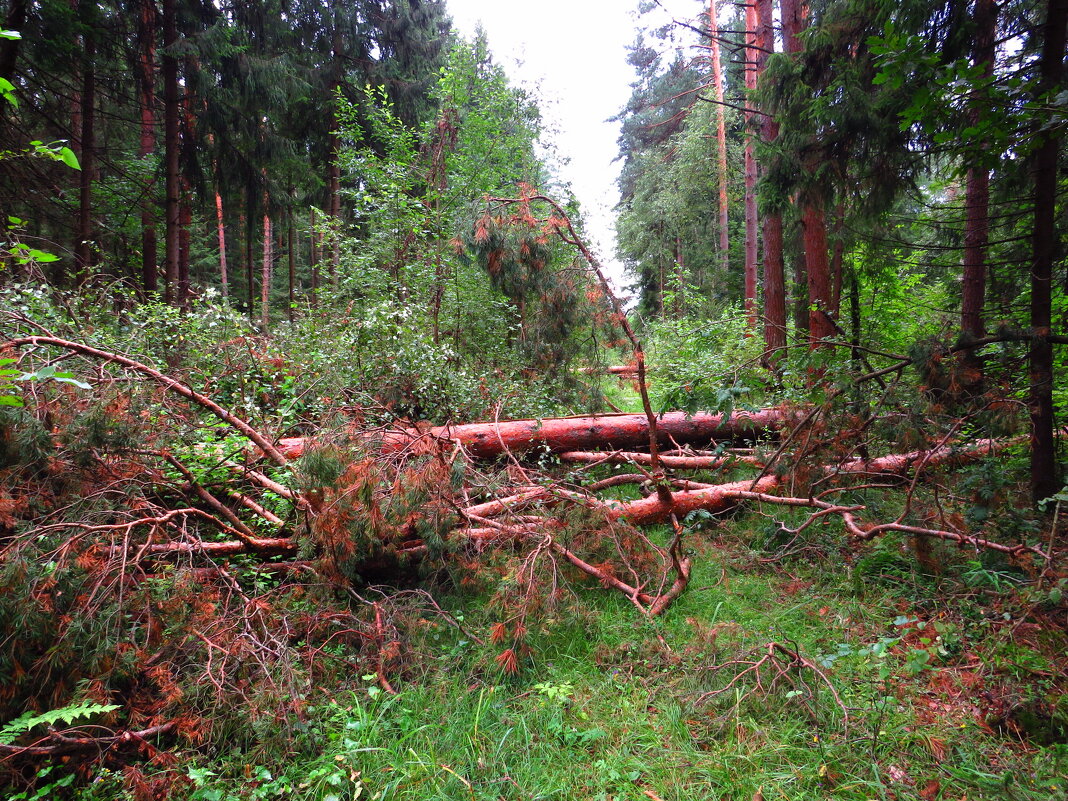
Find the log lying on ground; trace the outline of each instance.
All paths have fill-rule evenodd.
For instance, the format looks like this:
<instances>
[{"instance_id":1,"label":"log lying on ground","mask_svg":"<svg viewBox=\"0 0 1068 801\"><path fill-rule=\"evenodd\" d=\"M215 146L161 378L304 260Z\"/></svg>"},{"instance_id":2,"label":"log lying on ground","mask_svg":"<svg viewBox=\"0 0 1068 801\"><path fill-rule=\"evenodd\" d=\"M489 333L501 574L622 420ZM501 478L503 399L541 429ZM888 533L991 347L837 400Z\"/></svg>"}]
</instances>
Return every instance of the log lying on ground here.
<instances>
[{"instance_id":1,"label":"log lying on ground","mask_svg":"<svg viewBox=\"0 0 1068 801\"><path fill-rule=\"evenodd\" d=\"M664 467L675 469L718 469L728 466L744 465L763 467L763 463L749 454L697 455L671 455L659 454L659 460ZM583 451L569 451L559 454L561 462L584 464L626 464L630 463L647 466L651 464L651 457L649 453L621 451L610 452Z\"/></svg>"},{"instance_id":2,"label":"log lying on ground","mask_svg":"<svg viewBox=\"0 0 1068 801\"><path fill-rule=\"evenodd\" d=\"M504 421L435 427L423 432L394 429L381 435L383 453L402 451L423 437L459 442L472 458L488 459L510 452L518 454L543 445L554 452L587 450L591 448L628 449L648 444L648 421L644 414L614 414L608 415ZM789 415L780 408L771 408L752 412L736 411L730 414L667 412L657 418L657 428L663 444L704 444L712 441L759 437L789 422ZM290 438L279 441L278 449L291 458L298 458L310 444L309 438Z\"/></svg>"}]
</instances>

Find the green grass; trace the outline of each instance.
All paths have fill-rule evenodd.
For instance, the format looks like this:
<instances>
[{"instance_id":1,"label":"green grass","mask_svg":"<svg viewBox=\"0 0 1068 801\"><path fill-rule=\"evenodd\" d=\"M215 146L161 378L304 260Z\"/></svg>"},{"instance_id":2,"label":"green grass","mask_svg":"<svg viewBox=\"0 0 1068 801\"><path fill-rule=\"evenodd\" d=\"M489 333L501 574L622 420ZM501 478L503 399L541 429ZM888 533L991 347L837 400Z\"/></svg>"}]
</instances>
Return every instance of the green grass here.
<instances>
[{"instance_id":1,"label":"green grass","mask_svg":"<svg viewBox=\"0 0 1068 801\"><path fill-rule=\"evenodd\" d=\"M764 543L761 518L753 515L694 538L696 569L689 589L662 619L646 620L620 596L579 583L572 604L530 631L531 655L517 676L504 676L495 665L493 645L476 646L451 627L435 626L412 645L419 658L392 698L379 690L370 675L327 693L329 700L308 711L288 754L181 755L200 772L191 799L602 799L615 801L717 799L752 800L759 789L765 799L1067 799L1068 746L1021 740L1022 731L991 721L1015 699L1057 693L1057 682L1035 683L1065 651L1064 631L1044 631L1023 647L1012 630L1019 608L1010 597L971 592L959 577L976 566L964 561L940 579L917 574L897 544L883 542L848 569L839 553L826 549L821 560L760 562L770 554L745 543ZM772 643L779 642L819 667L831 684L787 659L731 682ZM452 597L447 608L463 609L469 629L485 631L490 620L479 599ZM848 718L834 700L832 688L848 708Z\"/></svg>"}]
</instances>

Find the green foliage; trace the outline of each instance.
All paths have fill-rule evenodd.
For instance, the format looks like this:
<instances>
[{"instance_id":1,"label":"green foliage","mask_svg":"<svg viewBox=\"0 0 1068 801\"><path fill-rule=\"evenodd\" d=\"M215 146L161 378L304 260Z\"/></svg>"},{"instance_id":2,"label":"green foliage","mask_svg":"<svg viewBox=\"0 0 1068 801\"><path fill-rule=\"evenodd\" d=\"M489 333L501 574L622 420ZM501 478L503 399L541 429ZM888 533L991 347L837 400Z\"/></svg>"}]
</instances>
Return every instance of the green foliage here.
<instances>
[{"instance_id":1,"label":"green foliage","mask_svg":"<svg viewBox=\"0 0 1068 801\"><path fill-rule=\"evenodd\" d=\"M663 318L650 324L650 359L653 365L653 383L654 401L658 409L714 410L730 412L736 405L751 405L758 398L760 389L770 383L771 376L760 363L763 346L762 339L747 334L745 313L736 308L727 308L718 314L685 317L680 319Z\"/></svg>"},{"instance_id":2,"label":"green foliage","mask_svg":"<svg viewBox=\"0 0 1068 801\"><path fill-rule=\"evenodd\" d=\"M69 726L77 720L111 712L120 709L120 705L112 704L102 704L87 701L68 705L61 708L40 713L28 712L0 727L0 744L9 745L22 735L31 732L35 727L43 725L52 727L59 723Z\"/></svg>"}]
</instances>

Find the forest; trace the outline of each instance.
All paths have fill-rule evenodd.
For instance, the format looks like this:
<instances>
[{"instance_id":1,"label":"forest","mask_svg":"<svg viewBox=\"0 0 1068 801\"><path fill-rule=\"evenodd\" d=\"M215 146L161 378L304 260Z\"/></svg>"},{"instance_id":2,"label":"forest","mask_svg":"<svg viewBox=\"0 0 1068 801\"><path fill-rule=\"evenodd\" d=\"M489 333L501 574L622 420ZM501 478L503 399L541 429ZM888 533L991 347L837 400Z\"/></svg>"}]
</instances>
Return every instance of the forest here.
<instances>
[{"instance_id":1,"label":"forest","mask_svg":"<svg viewBox=\"0 0 1068 801\"><path fill-rule=\"evenodd\" d=\"M561 173L543 96L505 68L487 31L460 32L445 0L0 0L0 791L6 800L587 799L591 801L1068 799L1068 82L1068 0L707 0L605 4L604 14L633 13L630 98L617 113L619 178L613 253L596 251L588 209Z\"/></svg>"}]
</instances>

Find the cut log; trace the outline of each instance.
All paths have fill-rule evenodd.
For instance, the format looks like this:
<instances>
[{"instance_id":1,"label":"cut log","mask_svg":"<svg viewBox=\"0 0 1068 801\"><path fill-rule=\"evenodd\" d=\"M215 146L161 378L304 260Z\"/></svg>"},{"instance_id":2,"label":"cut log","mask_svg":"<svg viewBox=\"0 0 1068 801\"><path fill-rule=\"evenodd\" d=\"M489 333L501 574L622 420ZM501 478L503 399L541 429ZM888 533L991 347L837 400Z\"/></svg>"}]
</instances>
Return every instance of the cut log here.
<instances>
[{"instance_id":1,"label":"cut log","mask_svg":"<svg viewBox=\"0 0 1068 801\"><path fill-rule=\"evenodd\" d=\"M664 467L675 469L718 469L728 466L744 465L763 467L763 463L750 455L725 454L721 455L661 455L659 460ZM650 465L652 456L647 453L620 451L612 452L582 451L569 451L559 454L560 460L567 463L592 464L627 464Z\"/></svg>"},{"instance_id":2,"label":"cut log","mask_svg":"<svg viewBox=\"0 0 1068 801\"><path fill-rule=\"evenodd\" d=\"M553 452L586 450L591 448L630 449L648 444L649 425L645 414L616 414L610 415L520 420L435 427L423 432L408 430L392 430L381 435L381 449L388 453L403 450L422 438L459 442L471 457L478 459L492 458L508 452L518 454L543 445ZM778 407L751 412L736 412L729 414L667 412L657 418L657 430L661 443L706 444L715 440L752 439L766 434L788 422L788 414ZM300 457L310 443L306 438L281 439L277 448L291 459Z\"/></svg>"}]
</instances>

